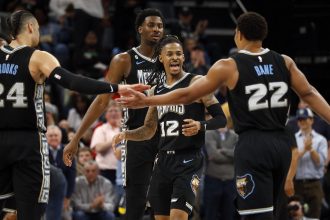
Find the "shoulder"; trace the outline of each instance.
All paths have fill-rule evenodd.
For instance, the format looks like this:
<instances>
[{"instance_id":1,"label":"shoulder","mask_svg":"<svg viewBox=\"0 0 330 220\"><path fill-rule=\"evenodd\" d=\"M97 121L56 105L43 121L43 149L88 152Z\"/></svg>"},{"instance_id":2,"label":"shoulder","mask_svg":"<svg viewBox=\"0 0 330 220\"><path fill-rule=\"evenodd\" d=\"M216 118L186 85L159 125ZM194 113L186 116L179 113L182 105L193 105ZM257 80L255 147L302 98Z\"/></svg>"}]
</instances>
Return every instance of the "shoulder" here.
<instances>
[{"instance_id":1,"label":"shoulder","mask_svg":"<svg viewBox=\"0 0 330 220\"><path fill-rule=\"evenodd\" d=\"M194 76L193 76L190 82L190 84L198 80L199 79L203 78L202 77L201 75L196 75Z\"/></svg>"},{"instance_id":2,"label":"shoulder","mask_svg":"<svg viewBox=\"0 0 330 220\"><path fill-rule=\"evenodd\" d=\"M131 57L129 53L127 52L122 52L124 53L120 53L114 56L111 62L112 63L124 63L122 64L126 63L124 64L130 63L131 59Z\"/></svg>"}]
</instances>

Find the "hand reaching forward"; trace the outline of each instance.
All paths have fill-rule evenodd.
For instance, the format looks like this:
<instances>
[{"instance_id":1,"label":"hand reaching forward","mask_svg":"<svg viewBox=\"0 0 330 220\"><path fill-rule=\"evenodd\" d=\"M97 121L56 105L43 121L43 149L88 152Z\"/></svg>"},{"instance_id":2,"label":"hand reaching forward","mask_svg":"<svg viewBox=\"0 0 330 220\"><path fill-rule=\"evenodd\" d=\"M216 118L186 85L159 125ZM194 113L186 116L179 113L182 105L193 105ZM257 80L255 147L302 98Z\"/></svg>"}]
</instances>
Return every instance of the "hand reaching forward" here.
<instances>
[{"instance_id":1,"label":"hand reaching forward","mask_svg":"<svg viewBox=\"0 0 330 220\"><path fill-rule=\"evenodd\" d=\"M120 94L123 96L115 100L119 103L124 107L135 109L138 108L143 108L147 106L145 103L146 97L147 99L146 95L140 92L135 91L130 88L129 88L124 92Z\"/></svg>"},{"instance_id":2,"label":"hand reaching forward","mask_svg":"<svg viewBox=\"0 0 330 220\"><path fill-rule=\"evenodd\" d=\"M142 92L151 88L150 87L149 85L139 84L134 84L130 85L118 85L118 93L123 96L125 96L131 94L127 91L129 90L138 91L138 92Z\"/></svg>"},{"instance_id":3,"label":"hand reaching forward","mask_svg":"<svg viewBox=\"0 0 330 220\"><path fill-rule=\"evenodd\" d=\"M78 142L71 140L65 147L63 153L63 161L65 165L71 167L73 159L77 152L78 148Z\"/></svg>"}]
</instances>

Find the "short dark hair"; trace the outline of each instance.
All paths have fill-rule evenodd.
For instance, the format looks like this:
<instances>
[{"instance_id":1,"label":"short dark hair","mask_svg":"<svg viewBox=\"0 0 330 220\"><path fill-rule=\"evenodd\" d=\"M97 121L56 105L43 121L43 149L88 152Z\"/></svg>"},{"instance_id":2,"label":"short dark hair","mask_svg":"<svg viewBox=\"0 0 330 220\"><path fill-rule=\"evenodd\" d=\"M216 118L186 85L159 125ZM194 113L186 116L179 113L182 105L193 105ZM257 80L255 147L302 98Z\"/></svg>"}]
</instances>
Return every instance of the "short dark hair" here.
<instances>
[{"instance_id":1,"label":"short dark hair","mask_svg":"<svg viewBox=\"0 0 330 220\"><path fill-rule=\"evenodd\" d=\"M161 12L157 9L152 8L148 8L143 10L138 13L135 22L135 26L136 32L138 29L142 24L145 20L145 18L151 16L155 16L160 17L163 23L164 23L164 18Z\"/></svg>"},{"instance_id":2,"label":"short dark hair","mask_svg":"<svg viewBox=\"0 0 330 220\"><path fill-rule=\"evenodd\" d=\"M239 16L237 20L237 28L244 36L247 40L254 41L258 40L263 41L266 37L268 33L268 27L266 19L261 15L255 12L246 12Z\"/></svg>"},{"instance_id":3,"label":"short dark hair","mask_svg":"<svg viewBox=\"0 0 330 220\"><path fill-rule=\"evenodd\" d=\"M20 34L22 31L23 25L30 19L35 19L34 15L28 11L22 10L20 10L13 13L9 16L5 18L1 18L1 27L0 32L2 33L0 37L7 41L7 43L10 43L11 39L15 39L19 33Z\"/></svg>"}]
</instances>

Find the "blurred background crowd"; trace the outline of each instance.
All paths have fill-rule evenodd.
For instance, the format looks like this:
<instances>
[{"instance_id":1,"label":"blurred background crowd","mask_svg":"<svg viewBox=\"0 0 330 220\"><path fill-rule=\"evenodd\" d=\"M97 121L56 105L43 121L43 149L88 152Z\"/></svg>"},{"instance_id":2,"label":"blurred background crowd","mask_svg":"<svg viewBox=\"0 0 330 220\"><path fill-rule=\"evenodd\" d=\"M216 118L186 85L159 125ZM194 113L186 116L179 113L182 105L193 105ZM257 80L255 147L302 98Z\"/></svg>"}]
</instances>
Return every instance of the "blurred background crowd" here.
<instances>
[{"instance_id":1,"label":"blurred background crowd","mask_svg":"<svg viewBox=\"0 0 330 220\"><path fill-rule=\"evenodd\" d=\"M330 54L329 34L325 30L330 17L330 4L321 0L309 1L233 1L229 0L217 1L200 0L190 1L171 0L165 1L130 0L0 0L0 10L2 15L23 9L31 11L38 20L40 27L40 49L52 53L60 62L62 66L78 74L96 79L103 80L112 57L137 45L138 40L134 26L135 16L140 9L151 7L158 8L164 14L166 33L178 36L184 45L186 62L185 71L202 75L206 74L209 67L218 59L229 56L237 52L233 40L235 17L245 10L254 10L265 16L269 22L270 32L265 44L276 51L292 56L311 82L330 101L330 91L327 85ZM75 132L94 97L66 90L54 84L47 83L45 96L48 128L47 136L50 152L50 161L52 165L52 187L49 206L45 219L51 220L64 219L82 219L87 209L86 204L93 204L93 214L101 213L103 219L111 219L120 218L125 212L123 190L120 175L120 152L116 154L111 149L112 136L119 132L122 116L120 107L115 102L111 102L106 112L85 134L81 142L75 165L68 169L62 162L63 147ZM238 219L232 200L235 194L233 166L233 153L237 138L229 121L227 128L214 131L208 131L206 135L207 139L204 149L206 156L204 178L195 212L190 218L207 220L218 219ZM324 150L319 151L322 164L322 174L316 175L313 179L318 180L322 189L318 198L310 198L315 192L305 195L303 176L305 171L314 169L303 163L304 155L298 167L302 180L295 183L300 190L300 195L289 201L288 213L293 220L295 215L308 215L316 208L320 219L329 219L330 185L328 152ZM317 116L309 114L307 107L296 96L291 111L290 125L296 133L298 149L304 149L299 144L299 131L312 128L326 139L320 148L328 149L330 138L330 127ZM220 87L216 94L230 120L229 112L226 102L226 89Z\"/></svg>"}]
</instances>

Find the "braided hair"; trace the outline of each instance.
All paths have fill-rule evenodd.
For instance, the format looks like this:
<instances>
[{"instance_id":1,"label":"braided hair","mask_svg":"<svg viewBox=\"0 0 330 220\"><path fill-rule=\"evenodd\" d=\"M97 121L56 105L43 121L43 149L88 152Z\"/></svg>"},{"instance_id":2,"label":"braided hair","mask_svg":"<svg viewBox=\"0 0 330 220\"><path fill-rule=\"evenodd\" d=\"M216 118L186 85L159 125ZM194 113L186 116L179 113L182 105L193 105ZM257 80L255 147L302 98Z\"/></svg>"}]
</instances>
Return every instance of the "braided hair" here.
<instances>
[{"instance_id":1,"label":"braided hair","mask_svg":"<svg viewBox=\"0 0 330 220\"><path fill-rule=\"evenodd\" d=\"M173 35L167 35L162 38L159 41L156 45L155 48L154 53L152 57L154 59L156 59L156 61L153 68L151 73L148 77L147 80L147 84L153 86L162 84L165 81L166 77L165 69L163 63L160 62L159 57L164 46L171 43L177 43L181 45L183 47L182 43L178 38L177 36Z\"/></svg>"}]
</instances>

